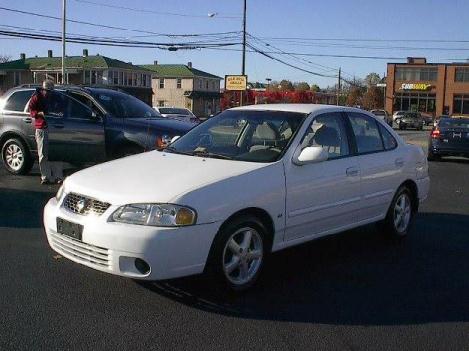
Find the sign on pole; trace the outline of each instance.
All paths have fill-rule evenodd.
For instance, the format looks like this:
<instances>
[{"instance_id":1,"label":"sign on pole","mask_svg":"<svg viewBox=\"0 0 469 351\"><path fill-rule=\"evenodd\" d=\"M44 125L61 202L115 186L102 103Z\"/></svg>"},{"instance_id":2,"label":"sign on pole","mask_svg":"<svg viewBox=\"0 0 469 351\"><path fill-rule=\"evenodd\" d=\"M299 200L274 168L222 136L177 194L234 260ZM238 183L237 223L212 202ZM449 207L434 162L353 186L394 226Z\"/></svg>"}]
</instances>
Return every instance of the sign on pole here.
<instances>
[{"instance_id":1,"label":"sign on pole","mask_svg":"<svg viewBox=\"0 0 469 351\"><path fill-rule=\"evenodd\" d=\"M247 76L245 75L225 75L225 90L228 91L245 91L247 88Z\"/></svg>"}]
</instances>

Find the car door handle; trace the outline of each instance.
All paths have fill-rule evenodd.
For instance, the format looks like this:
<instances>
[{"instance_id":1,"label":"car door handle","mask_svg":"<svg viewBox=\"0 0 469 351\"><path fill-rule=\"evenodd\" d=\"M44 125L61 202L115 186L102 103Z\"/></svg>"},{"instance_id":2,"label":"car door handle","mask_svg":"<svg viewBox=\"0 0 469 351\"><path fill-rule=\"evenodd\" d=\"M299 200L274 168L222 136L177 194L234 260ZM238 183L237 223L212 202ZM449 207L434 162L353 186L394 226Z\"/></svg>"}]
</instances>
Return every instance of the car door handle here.
<instances>
[{"instance_id":1,"label":"car door handle","mask_svg":"<svg viewBox=\"0 0 469 351\"><path fill-rule=\"evenodd\" d=\"M25 123L32 123L32 118L28 117L26 117L22 119Z\"/></svg>"},{"instance_id":2,"label":"car door handle","mask_svg":"<svg viewBox=\"0 0 469 351\"><path fill-rule=\"evenodd\" d=\"M349 176L356 176L360 173L359 172L358 168L354 167L351 167L346 169L346 175Z\"/></svg>"},{"instance_id":3,"label":"car door handle","mask_svg":"<svg viewBox=\"0 0 469 351\"><path fill-rule=\"evenodd\" d=\"M401 158L397 158L395 161L395 165L398 167L402 167L404 164L404 160Z\"/></svg>"}]
</instances>

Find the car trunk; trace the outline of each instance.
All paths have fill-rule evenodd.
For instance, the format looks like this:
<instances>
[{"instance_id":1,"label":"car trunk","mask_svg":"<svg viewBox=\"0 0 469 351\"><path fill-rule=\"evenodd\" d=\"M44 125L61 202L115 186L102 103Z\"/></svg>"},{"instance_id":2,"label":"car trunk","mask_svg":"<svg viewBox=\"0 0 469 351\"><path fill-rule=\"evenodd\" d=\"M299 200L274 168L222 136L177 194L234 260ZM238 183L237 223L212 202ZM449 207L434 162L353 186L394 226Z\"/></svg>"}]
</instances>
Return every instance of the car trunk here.
<instances>
[{"instance_id":1,"label":"car trunk","mask_svg":"<svg viewBox=\"0 0 469 351\"><path fill-rule=\"evenodd\" d=\"M440 135L439 139L443 144L445 148L465 149L469 150L469 128L455 127L450 127L446 128L440 128Z\"/></svg>"}]
</instances>

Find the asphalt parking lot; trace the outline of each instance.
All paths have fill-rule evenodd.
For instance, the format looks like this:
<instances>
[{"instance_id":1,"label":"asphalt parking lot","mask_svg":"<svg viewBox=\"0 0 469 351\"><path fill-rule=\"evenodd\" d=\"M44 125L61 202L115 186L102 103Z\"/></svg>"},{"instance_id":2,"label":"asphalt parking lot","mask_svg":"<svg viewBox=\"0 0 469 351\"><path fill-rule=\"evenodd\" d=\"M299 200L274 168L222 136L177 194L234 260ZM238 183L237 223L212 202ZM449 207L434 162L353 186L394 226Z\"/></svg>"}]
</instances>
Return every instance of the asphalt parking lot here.
<instances>
[{"instance_id":1,"label":"asphalt parking lot","mask_svg":"<svg viewBox=\"0 0 469 351\"><path fill-rule=\"evenodd\" d=\"M403 243L383 239L374 226L368 226L283 251L272 256L257 286L246 294L235 296L220 292L199 277L145 284L95 271L61 258L49 249L42 227L42 207L57 190L57 186L40 186L37 172L27 176L12 176L0 169L0 350L65 349L259 349L442 350L469 349L469 187L466 182L469 169L469 160L453 158L429 165L432 184L429 198L421 208L410 236ZM428 132L406 131L401 133L409 142L425 145Z\"/></svg>"}]
</instances>

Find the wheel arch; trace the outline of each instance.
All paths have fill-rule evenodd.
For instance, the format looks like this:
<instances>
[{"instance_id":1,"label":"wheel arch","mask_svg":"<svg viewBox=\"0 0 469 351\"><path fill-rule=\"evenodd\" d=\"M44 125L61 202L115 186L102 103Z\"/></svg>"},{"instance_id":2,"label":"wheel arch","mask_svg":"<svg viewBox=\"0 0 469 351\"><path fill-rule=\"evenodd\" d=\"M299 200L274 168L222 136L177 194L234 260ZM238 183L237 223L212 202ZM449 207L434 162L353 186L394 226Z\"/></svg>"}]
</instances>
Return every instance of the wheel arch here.
<instances>
[{"instance_id":1,"label":"wheel arch","mask_svg":"<svg viewBox=\"0 0 469 351\"><path fill-rule=\"evenodd\" d=\"M31 156L32 149L32 145L28 142L28 139L24 134L13 131L9 131L4 133L0 136L0 149L2 149L6 141L13 138L19 139L24 144Z\"/></svg>"},{"instance_id":2,"label":"wheel arch","mask_svg":"<svg viewBox=\"0 0 469 351\"><path fill-rule=\"evenodd\" d=\"M267 211L261 208L257 207L249 207L240 210L234 213L223 222L218 231L212 243L212 247L216 238L223 229L231 222L237 218L244 216L249 216L247 215L253 216L260 220L265 227L267 232L268 247L270 251L271 250L273 242L275 230L275 227L273 219Z\"/></svg>"},{"instance_id":3,"label":"wheel arch","mask_svg":"<svg viewBox=\"0 0 469 351\"><path fill-rule=\"evenodd\" d=\"M411 194L411 200L413 204L414 213L418 211L419 204L418 189L416 182L410 179L408 179L402 183L399 187L399 188L404 187L408 188L410 190Z\"/></svg>"}]
</instances>

